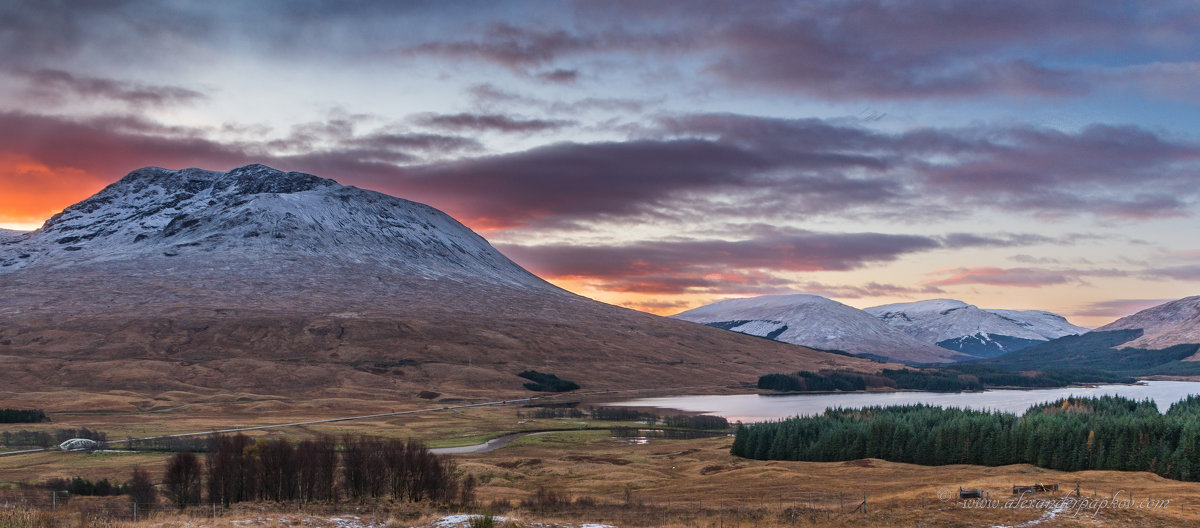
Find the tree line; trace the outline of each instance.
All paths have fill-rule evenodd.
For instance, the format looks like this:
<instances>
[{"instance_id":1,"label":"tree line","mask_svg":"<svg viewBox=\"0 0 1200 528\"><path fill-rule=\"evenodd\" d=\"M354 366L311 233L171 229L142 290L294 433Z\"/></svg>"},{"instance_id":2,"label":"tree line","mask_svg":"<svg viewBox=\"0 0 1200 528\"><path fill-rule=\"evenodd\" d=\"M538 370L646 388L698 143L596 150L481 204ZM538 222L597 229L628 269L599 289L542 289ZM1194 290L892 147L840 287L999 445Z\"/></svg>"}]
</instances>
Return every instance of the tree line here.
<instances>
[{"instance_id":1,"label":"tree line","mask_svg":"<svg viewBox=\"0 0 1200 528\"><path fill-rule=\"evenodd\" d=\"M522 385L527 389L538 392L565 392L577 390L581 387L575 382L559 378L553 374L540 372L532 370L526 370L517 375L530 381Z\"/></svg>"},{"instance_id":2,"label":"tree line","mask_svg":"<svg viewBox=\"0 0 1200 528\"><path fill-rule=\"evenodd\" d=\"M1012 413L935 407L923 404L855 409L831 409L820 415L738 426L730 453L740 457L765 460L840 461L873 458L926 465L971 464L992 466L1025 463L1063 471L1101 470L1146 471L1177 480L1200 481L1200 397L1192 396L1175 404L1163 415L1152 401L1136 401L1111 395L1094 398L1070 398L1032 407L1019 417Z\"/></svg>"},{"instance_id":3,"label":"tree line","mask_svg":"<svg viewBox=\"0 0 1200 528\"><path fill-rule=\"evenodd\" d=\"M46 448L74 438L84 438L102 442L107 441L107 434L103 432L84 428L68 428L64 429L57 429L51 432L22 430L18 431L8 431L0 432L0 444L8 446L33 446Z\"/></svg>"},{"instance_id":4,"label":"tree line","mask_svg":"<svg viewBox=\"0 0 1200 528\"><path fill-rule=\"evenodd\" d=\"M9 409L0 409L0 423L34 423L49 422L50 420L43 410Z\"/></svg>"},{"instance_id":5,"label":"tree line","mask_svg":"<svg viewBox=\"0 0 1200 528\"><path fill-rule=\"evenodd\" d=\"M718 416L702 415L681 415L661 416L657 413L640 410L636 408L608 406L592 407L581 409L570 406L544 406L525 411L518 410L518 418L530 418L547 419L570 418L576 419L589 418L602 421L617 421L644 422L648 425L661 425L667 427L687 429L726 430L731 426L726 419Z\"/></svg>"},{"instance_id":6,"label":"tree line","mask_svg":"<svg viewBox=\"0 0 1200 528\"><path fill-rule=\"evenodd\" d=\"M421 442L365 436L347 436L337 440L331 437L306 439L294 444L286 439L253 439L243 434L211 436L203 462L191 451L178 452L170 458L163 479L166 497L171 504L180 508L200 503L202 495L207 495L208 502L227 506L243 501L302 502L335 502L341 497L360 502L376 499L391 498L398 501L473 502L475 483L473 475L459 479L450 457L435 455Z\"/></svg>"},{"instance_id":7,"label":"tree line","mask_svg":"<svg viewBox=\"0 0 1200 528\"><path fill-rule=\"evenodd\" d=\"M107 478L95 481L77 476L71 479L61 478L52 478L41 484L43 488L54 491L65 491L74 496L102 496L121 495L127 492L126 485L118 481L114 483Z\"/></svg>"},{"instance_id":8,"label":"tree line","mask_svg":"<svg viewBox=\"0 0 1200 528\"><path fill-rule=\"evenodd\" d=\"M761 389L794 392L862 391L869 388L915 390L935 392L952 392L977 391L992 387L1063 387L1079 383L1134 383L1134 379L1101 371L1078 369L1045 370L1034 372L1017 372L996 367L970 364L943 367L914 369L885 369L876 374L849 371L825 370L818 372L801 371L791 374L769 374L760 376L757 386Z\"/></svg>"}]
</instances>

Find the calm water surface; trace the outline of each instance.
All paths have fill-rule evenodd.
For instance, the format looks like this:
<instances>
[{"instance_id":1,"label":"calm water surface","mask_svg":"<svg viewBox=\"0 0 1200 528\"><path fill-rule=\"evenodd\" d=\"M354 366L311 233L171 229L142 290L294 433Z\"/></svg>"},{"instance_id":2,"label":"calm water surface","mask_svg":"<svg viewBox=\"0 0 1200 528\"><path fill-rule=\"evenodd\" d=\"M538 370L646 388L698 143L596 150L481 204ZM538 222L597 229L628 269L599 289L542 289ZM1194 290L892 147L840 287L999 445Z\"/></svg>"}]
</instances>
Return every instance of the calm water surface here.
<instances>
[{"instance_id":1,"label":"calm water surface","mask_svg":"<svg viewBox=\"0 0 1200 528\"><path fill-rule=\"evenodd\" d=\"M1148 399L1155 401L1161 411L1165 412L1171 404L1193 394L1200 394L1200 382L1148 381L1138 385L1104 385L1095 387L1027 390L991 390L974 393L895 392L887 393L807 394L783 395L706 395L640 399L608 404L614 406L659 407L721 416L733 421L751 422L778 419L801 415L814 415L836 407L854 408L922 403L938 406L1007 411L1020 414L1035 404L1072 396L1118 395L1137 400Z\"/></svg>"}]
</instances>

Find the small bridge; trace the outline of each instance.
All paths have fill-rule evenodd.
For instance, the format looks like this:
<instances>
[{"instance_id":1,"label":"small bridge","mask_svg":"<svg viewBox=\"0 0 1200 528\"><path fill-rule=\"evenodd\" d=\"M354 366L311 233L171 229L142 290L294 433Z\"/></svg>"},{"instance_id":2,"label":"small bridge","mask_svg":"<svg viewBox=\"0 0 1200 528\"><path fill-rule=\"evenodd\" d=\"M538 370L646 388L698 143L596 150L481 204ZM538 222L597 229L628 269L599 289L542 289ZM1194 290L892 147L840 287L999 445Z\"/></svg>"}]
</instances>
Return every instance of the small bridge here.
<instances>
[{"instance_id":1,"label":"small bridge","mask_svg":"<svg viewBox=\"0 0 1200 528\"><path fill-rule=\"evenodd\" d=\"M100 443L99 443L94 440L82 438L74 438L63 442L57 447L61 450L66 451L90 451L95 450L101 447Z\"/></svg>"}]
</instances>

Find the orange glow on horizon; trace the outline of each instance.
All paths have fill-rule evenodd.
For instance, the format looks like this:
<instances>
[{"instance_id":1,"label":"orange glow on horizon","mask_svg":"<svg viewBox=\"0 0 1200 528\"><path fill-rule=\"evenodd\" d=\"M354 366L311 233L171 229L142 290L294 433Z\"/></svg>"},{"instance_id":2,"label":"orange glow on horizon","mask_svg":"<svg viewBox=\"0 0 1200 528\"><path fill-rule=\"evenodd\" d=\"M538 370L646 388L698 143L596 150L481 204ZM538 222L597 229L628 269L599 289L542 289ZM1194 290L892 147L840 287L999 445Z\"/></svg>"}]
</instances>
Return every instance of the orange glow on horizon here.
<instances>
[{"instance_id":1,"label":"orange glow on horizon","mask_svg":"<svg viewBox=\"0 0 1200 528\"><path fill-rule=\"evenodd\" d=\"M106 182L84 171L69 167L51 167L24 155L0 152L0 227L9 229L30 230L40 227L46 220L66 207L92 196L105 186Z\"/></svg>"},{"instance_id":2,"label":"orange glow on horizon","mask_svg":"<svg viewBox=\"0 0 1200 528\"><path fill-rule=\"evenodd\" d=\"M111 182L83 170L65 166L51 166L25 155L0 151L0 228L27 231L38 229L46 220L66 207L89 197ZM706 292L655 291L653 284L640 284L636 275L623 281L583 276L541 276L547 281L570 292L605 303L663 316L672 315L723 299L748 295L735 295ZM1023 286L1039 286L1036 281L1020 282L1018 277L1005 277L1000 268L943 268L923 273L927 282L935 280L947 285L968 274L995 276L995 286L1006 289ZM485 233L503 231L523 227L529 224L516 225L497 219L474 215L464 206L450 205L447 212L474 231ZM1030 306L1029 308L1051 309L1067 317L1075 324L1094 327L1109 323L1121 316L1072 314L1069 306ZM998 293L977 291L972 294L950 292L921 298L945 297L954 298L982 306L1002 307L1004 296ZM860 308L889 303L922 300L908 297L884 298L835 298L839 301ZM720 283L735 284L748 282L753 277L743 272L723 271L705 274L704 279ZM656 268L651 262L641 262L635 267L670 275L672 270Z\"/></svg>"}]
</instances>

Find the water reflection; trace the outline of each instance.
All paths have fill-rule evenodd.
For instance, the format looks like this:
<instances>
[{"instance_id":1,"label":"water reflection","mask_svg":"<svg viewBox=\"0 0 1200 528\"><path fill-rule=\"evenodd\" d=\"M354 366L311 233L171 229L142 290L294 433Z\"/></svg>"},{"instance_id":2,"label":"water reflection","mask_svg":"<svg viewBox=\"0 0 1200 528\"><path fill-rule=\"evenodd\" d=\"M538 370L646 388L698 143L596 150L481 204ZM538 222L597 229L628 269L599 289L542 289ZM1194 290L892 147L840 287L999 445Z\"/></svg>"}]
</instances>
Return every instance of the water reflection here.
<instances>
[{"instance_id":1,"label":"water reflection","mask_svg":"<svg viewBox=\"0 0 1200 528\"><path fill-rule=\"evenodd\" d=\"M975 393L948 393L914 392L775 395L706 395L640 399L607 404L614 406L658 407L723 416L731 421L755 422L804 415L820 414L828 408L839 407L851 408L922 403L944 407L998 410L1020 414L1035 404L1072 396L1118 395L1137 400L1148 399L1155 401L1160 411L1165 412L1171 404L1191 394L1200 394L1200 382L1150 381L1135 385L1104 385L1095 387L1027 390L992 390Z\"/></svg>"}]
</instances>

